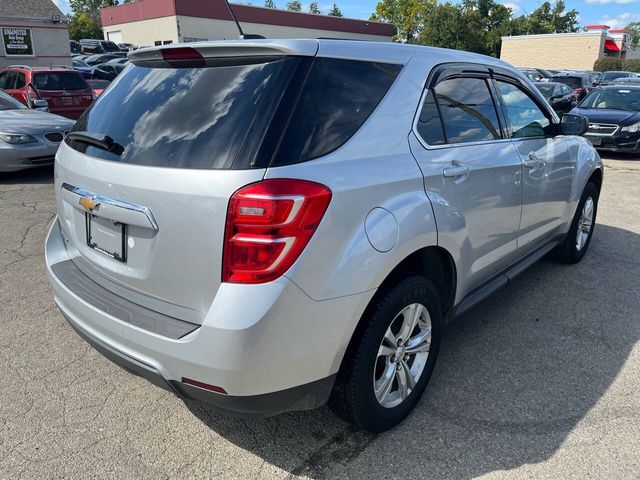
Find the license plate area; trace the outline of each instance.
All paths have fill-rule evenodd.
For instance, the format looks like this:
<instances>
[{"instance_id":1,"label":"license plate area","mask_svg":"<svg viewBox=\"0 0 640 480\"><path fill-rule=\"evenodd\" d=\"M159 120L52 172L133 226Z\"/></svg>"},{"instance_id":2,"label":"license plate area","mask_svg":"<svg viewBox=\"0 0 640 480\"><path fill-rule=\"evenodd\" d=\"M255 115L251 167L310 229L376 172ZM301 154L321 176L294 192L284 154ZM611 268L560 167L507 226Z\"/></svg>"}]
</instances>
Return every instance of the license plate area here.
<instances>
[{"instance_id":1,"label":"license plate area","mask_svg":"<svg viewBox=\"0 0 640 480\"><path fill-rule=\"evenodd\" d=\"M122 223L105 218L96 216L90 213L85 212L87 246L109 257L121 262L126 262L126 225Z\"/></svg>"},{"instance_id":2,"label":"license plate area","mask_svg":"<svg viewBox=\"0 0 640 480\"><path fill-rule=\"evenodd\" d=\"M593 146L600 145L602 144L602 137L598 136L588 136L586 137L590 142Z\"/></svg>"},{"instance_id":3,"label":"license plate area","mask_svg":"<svg viewBox=\"0 0 640 480\"><path fill-rule=\"evenodd\" d=\"M71 97L62 97L61 100L62 105L73 105L74 103L74 99Z\"/></svg>"}]
</instances>

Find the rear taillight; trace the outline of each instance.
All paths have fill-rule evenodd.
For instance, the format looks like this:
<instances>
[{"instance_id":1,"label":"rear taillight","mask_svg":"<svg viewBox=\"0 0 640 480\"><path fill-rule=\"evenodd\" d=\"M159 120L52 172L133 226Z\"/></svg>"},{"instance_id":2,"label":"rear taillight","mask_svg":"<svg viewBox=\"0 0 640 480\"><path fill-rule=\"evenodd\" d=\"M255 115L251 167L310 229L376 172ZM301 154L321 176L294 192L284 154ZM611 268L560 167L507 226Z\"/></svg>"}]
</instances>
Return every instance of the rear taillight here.
<instances>
[{"instance_id":1,"label":"rear taillight","mask_svg":"<svg viewBox=\"0 0 640 480\"><path fill-rule=\"evenodd\" d=\"M325 186L314 182L292 179L270 179L246 186L234 193L230 200L227 214L223 260L222 281L234 283L263 283L276 279L286 272L297 259L312 237L325 213L331 199L331 191Z\"/></svg>"}]
</instances>

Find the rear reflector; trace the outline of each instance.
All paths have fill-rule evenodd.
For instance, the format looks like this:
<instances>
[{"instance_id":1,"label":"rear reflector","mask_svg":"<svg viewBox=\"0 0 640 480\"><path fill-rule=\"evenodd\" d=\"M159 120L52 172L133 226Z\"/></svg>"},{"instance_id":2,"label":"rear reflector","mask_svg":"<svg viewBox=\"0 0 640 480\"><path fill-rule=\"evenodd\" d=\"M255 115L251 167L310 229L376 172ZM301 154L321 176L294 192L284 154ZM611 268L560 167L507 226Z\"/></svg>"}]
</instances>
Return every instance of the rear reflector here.
<instances>
[{"instance_id":1,"label":"rear reflector","mask_svg":"<svg viewBox=\"0 0 640 480\"><path fill-rule=\"evenodd\" d=\"M231 198L228 206L223 257L222 282L253 284L271 281L281 276L293 265L308 243L322 219L331 199L331 191L326 186L309 181L292 179L270 179L249 185L235 192Z\"/></svg>"},{"instance_id":2,"label":"rear reflector","mask_svg":"<svg viewBox=\"0 0 640 480\"><path fill-rule=\"evenodd\" d=\"M200 388L204 389L218 393L224 394L228 393L221 387L217 386L208 384L195 380L184 377L182 377L182 383L191 385Z\"/></svg>"},{"instance_id":3,"label":"rear reflector","mask_svg":"<svg viewBox=\"0 0 640 480\"><path fill-rule=\"evenodd\" d=\"M177 47L175 48L169 48L161 50L163 59L172 66L179 68L190 68L205 67L205 61L202 55L196 50L190 47Z\"/></svg>"}]
</instances>

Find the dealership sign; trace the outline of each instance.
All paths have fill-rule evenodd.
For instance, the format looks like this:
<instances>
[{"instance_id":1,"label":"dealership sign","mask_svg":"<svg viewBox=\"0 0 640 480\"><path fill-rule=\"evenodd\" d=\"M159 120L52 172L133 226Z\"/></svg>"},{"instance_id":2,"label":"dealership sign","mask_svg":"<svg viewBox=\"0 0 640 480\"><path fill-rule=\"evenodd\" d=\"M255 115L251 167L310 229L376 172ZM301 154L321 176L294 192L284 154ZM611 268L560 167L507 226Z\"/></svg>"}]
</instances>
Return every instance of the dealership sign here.
<instances>
[{"instance_id":1,"label":"dealership sign","mask_svg":"<svg viewBox=\"0 0 640 480\"><path fill-rule=\"evenodd\" d=\"M13 55L23 55L30 56L34 55L33 42L32 40L31 29L27 28L3 27L2 32L3 41L6 55L8 56Z\"/></svg>"}]
</instances>

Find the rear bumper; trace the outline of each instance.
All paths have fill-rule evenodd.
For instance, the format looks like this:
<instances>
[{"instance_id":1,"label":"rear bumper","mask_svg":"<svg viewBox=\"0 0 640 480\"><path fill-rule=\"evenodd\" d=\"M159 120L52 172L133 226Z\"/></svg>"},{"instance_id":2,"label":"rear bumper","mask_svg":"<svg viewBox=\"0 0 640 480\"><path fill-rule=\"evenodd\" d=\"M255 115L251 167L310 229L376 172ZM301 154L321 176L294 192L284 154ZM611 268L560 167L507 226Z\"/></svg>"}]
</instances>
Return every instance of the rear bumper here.
<instances>
[{"instance_id":1,"label":"rear bumper","mask_svg":"<svg viewBox=\"0 0 640 480\"><path fill-rule=\"evenodd\" d=\"M55 265L71 260L56 220L49 233L46 244L46 263L55 301L71 326L86 340L109 359L130 371L182 397L200 400L222 409L240 414L271 415L286 411L316 408L327 401L344 352L357 322L373 292L319 302L312 300L285 277L264 285L240 285L222 284L202 324L181 338L172 338L141 327L139 322L128 322L118 319L108 307L99 308L82 297L81 285L68 287L55 273ZM223 388L226 395L183 383L184 377ZM114 307L124 308L121 302Z\"/></svg>"}]
</instances>

